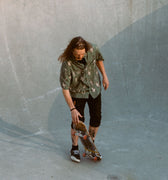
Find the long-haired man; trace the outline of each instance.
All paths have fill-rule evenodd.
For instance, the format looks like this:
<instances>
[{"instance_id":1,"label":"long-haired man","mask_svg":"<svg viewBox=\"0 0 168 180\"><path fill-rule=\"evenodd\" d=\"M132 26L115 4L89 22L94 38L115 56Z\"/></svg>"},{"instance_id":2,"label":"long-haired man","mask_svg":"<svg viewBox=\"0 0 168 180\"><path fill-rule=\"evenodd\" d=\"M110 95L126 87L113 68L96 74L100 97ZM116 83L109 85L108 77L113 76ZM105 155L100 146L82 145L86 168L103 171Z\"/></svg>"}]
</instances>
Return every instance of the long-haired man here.
<instances>
[{"instance_id":1,"label":"long-haired man","mask_svg":"<svg viewBox=\"0 0 168 180\"><path fill-rule=\"evenodd\" d=\"M60 75L60 82L62 89L63 94L71 112L72 121L71 128L72 147L71 152L71 159L76 162L80 162L80 154L78 146L78 137L74 133L73 125L81 121L85 120L84 116L84 112L85 104L88 103L90 117L89 132L93 140L94 141L100 125L101 123L101 81L99 73L99 70L102 76L102 83L105 90L109 87L109 83L108 79L103 62L104 60L97 46L90 43L79 36L80 37L74 37L70 42L67 47L58 59L62 63Z\"/></svg>"}]
</instances>

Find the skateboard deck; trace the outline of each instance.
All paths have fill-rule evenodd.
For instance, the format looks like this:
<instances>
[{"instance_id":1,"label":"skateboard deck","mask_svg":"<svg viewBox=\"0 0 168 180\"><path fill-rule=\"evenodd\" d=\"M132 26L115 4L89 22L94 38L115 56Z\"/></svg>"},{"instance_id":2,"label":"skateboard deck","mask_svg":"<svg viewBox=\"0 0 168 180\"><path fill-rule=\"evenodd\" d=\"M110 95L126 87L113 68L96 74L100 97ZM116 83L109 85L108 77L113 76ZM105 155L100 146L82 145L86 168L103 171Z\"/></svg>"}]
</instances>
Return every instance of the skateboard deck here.
<instances>
[{"instance_id":1,"label":"skateboard deck","mask_svg":"<svg viewBox=\"0 0 168 180\"><path fill-rule=\"evenodd\" d=\"M102 158L102 157L98 151L88 131L85 124L81 121L79 121L79 123L75 125L74 126L75 131L75 135L79 136L80 139L82 144L83 144L85 151L83 154L83 157L86 157L87 156L92 159L96 161L97 160L101 160Z\"/></svg>"}]
</instances>

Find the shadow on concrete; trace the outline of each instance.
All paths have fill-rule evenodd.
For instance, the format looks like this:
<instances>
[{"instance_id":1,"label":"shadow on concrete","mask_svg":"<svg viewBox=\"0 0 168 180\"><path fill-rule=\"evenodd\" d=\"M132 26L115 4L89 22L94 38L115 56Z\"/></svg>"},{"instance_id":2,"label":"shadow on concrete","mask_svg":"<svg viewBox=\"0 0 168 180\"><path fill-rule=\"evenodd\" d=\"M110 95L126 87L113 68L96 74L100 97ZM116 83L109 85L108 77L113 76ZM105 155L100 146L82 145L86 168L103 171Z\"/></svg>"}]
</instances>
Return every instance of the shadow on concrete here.
<instances>
[{"instance_id":1,"label":"shadow on concrete","mask_svg":"<svg viewBox=\"0 0 168 180\"><path fill-rule=\"evenodd\" d=\"M60 91L55 100L50 111L48 119L48 130L51 134L53 136L54 140L60 147L64 153L69 154L69 151L71 147L70 130L71 119L71 115L65 101L61 91Z\"/></svg>"},{"instance_id":2,"label":"shadow on concrete","mask_svg":"<svg viewBox=\"0 0 168 180\"><path fill-rule=\"evenodd\" d=\"M109 120L111 116L117 117L123 119L128 119L138 117L150 119L156 119L164 121L167 121L168 115L167 106L168 108L168 79L167 81L168 73L168 11L168 7L167 5L133 24L107 42L101 49L102 52L105 59L105 64L110 80L110 87L104 103L106 116Z\"/></svg>"},{"instance_id":3,"label":"shadow on concrete","mask_svg":"<svg viewBox=\"0 0 168 180\"><path fill-rule=\"evenodd\" d=\"M1 141L12 144L20 145L22 146L36 148L49 151L56 151L58 148L54 142L54 141L49 138L45 137L41 135L40 136L40 132L34 132L28 131L24 129L12 124L5 121L1 118L0 119L0 132L1 134L9 136L8 138L1 138L0 141Z\"/></svg>"}]
</instances>

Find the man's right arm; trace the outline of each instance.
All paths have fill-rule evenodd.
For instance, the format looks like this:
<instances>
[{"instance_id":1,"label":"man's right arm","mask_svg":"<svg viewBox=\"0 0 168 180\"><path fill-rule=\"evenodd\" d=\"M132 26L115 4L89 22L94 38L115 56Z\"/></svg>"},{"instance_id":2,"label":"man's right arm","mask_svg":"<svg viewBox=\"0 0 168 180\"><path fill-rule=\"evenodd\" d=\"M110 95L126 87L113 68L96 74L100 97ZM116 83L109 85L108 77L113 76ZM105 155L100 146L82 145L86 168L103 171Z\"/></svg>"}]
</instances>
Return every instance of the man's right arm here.
<instances>
[{"instance_id":1,"label":"man's right arm","mask_svg":"<svg viewBox=\"0 0 168 180\"><path fill-rule=\"evenodd\" d=\"M66 101L70 109L71 109L75 108L74 104L70 95L70 93L68 89L62 89L63 94Z\"/></svg>"},{"instance_id":2,"label":"man's right arm","mask_svg":"<svg viewBox=\"0 0 168 180\"><path fill-rule=\"evenodd\" d=\"M79 117L82 117L80 113L79 113L75 107L75 106L72 100L70 93L68 89L62 89L63 94L66 101L70 109L70 110L73 109L71 112L71 115L73 123L75 123L75 124L79 122Z\"/></svg>"}]
</instances>

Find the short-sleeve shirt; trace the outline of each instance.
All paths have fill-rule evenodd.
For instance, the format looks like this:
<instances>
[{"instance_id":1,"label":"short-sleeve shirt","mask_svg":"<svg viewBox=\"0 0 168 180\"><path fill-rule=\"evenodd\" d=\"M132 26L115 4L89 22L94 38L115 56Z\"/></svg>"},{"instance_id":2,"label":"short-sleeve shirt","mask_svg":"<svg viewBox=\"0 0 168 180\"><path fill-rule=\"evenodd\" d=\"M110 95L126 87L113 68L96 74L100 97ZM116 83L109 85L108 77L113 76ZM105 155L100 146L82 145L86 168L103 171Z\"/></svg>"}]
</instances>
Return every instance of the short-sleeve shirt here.
<instances>
[{"instance_id":1,"label":"short-sleeve shirt","mask_svg":"<svg viewBox=\"0 0 168 180\"><path fill-rule=\"evenodd\" d=\"M60 83L62 88L70 91L71 97L76 98L88 98L89 94L94 98L95 98L100 94L101 90L101 84L99 72L96 63L98 61L104 61L104 60L97 46L93 45L92 44L92 48L85 54L84 58L86 63L81 63L73 58L68 59L62 63L60 75Z\"/></svg>"}]
</instances>

